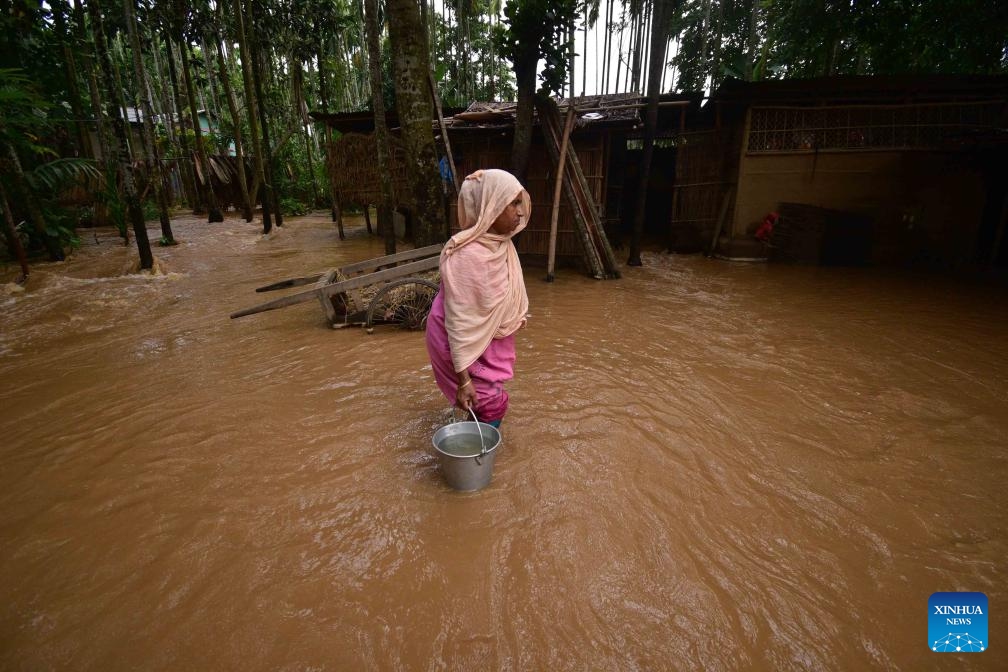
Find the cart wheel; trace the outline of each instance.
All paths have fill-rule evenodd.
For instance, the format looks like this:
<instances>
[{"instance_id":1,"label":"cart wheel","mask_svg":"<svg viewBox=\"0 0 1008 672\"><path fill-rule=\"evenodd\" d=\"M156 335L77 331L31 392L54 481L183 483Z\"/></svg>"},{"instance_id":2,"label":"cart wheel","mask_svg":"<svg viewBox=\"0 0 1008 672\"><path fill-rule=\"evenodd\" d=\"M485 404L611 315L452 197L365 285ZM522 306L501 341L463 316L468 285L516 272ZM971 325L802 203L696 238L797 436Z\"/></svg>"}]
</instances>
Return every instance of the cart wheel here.
<instances>
[{"instance_id":1,"label":"cart wheel","mask_svg":"<svg viewBox=\"0 0 1008 672\"><path fill-rule=\"evenodd\" d=\"M403 329L414 330L423 329L438 289L438 285L423 278L404 278L385 285L375 296L369 304L365 325L367 332L372 333L374 326L380 324L394 324Z\"/></svg>"}]
</instances>

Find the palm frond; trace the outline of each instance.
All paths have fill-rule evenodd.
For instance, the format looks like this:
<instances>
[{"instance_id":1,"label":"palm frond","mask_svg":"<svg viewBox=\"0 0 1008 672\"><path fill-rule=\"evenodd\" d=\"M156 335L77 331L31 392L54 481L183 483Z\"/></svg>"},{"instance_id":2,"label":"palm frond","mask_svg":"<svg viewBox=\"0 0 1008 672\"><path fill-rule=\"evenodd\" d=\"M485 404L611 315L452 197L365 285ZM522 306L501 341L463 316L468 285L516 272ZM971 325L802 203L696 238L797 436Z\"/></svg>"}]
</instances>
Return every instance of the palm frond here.
<instances>
[{"instance_id":1,"label":"palm frond","mask_svg":"<svg viewBox=\"0 0 1008 672\"><path fill-rule=\"evenodd\" d=\"M90 187L99 187L104 178L95 161L86 159L72 158L62 158L43 164L26 173L25 176L33 190L46 190L56 193L75 185Z\"/></svg>"}]
</instances>

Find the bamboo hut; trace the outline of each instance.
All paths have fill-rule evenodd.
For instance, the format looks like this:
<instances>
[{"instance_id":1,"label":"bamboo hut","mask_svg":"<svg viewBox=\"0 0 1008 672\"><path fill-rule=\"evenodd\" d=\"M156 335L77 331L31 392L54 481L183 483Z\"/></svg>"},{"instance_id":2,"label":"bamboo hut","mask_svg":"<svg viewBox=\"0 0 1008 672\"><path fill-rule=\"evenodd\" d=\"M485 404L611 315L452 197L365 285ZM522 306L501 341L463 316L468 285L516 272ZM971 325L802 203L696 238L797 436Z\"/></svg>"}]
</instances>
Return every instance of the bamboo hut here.
<instances>
[{"instance_id":1,"label":"bamboo hut","mask_svg":"<svg viewBox=\"0 0 1008 672\"><path fill-rule=\"evenodd\" d=\"M913 77L843 77L755 82L726 81L710 98L701 121L676 138L677 154L670 233L671 240L688 240L729 257L769 254L771 258L812 263L914 263L949 266L994 260L1003 245L1005 224L1006 158L1005 130L1008 126L1008 76L917 76ZM753 233L769 213L780 214L768 250L754 240Z\"/></svg>"},{"instance_id":2,"label":"bamboo hut","mask_svg":"<svg viewBox=\"0 0 1008 672\"><path fill-rule=\"evenodd\" d=\"M597 219L602 225L597 237L606 245L606 233L620 222L626 137L640 127L641 98L635 93L556 100L561 109L572 102L578 113L571 136L572 151L576 156ZM480 168L509 168L514 129L516 105L510 102L472 103L467 109L445 110L444 121L455 166L460 178ZM363 138L370 138L373 131L372 113L312 114L314 118L341 134L330 151L329 170L333 188L342 205L353 204L364 206L377 202L378 184L373 150ZM533 263L546 261L557 162L550 158L537 114L526 182L532 201L532 216L528 225L516 240L519 253ZM559 209L556 254L561 264L586 266L583 240L579 239L573 207L565 199ZM449 233L457 230L455 195L450 178L444 180ZM394 184L404 179L400 160L394 163ZM445 150L439 121L432 120L433 129L441 141L441 152ZM394 136L398 125L395 115L389 114L386 121ZM399 189L396 198L396 206L407 207L404 190Z\"/></svg>"}]
</instances>

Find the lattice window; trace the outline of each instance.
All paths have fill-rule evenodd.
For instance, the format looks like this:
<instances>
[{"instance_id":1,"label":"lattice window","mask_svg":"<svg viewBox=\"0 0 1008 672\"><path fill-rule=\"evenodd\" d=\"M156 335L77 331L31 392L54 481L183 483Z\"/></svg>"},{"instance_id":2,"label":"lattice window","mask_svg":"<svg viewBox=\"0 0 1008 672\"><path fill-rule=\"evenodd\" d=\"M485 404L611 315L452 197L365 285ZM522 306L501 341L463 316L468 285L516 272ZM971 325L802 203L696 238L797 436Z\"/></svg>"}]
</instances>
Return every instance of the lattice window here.
<instances>
[{"instance_id":1,"label":"lattice window","mask_svg":"<svg viewBox=\"0 0 1008 672\"><path fill-rule=\"evenodd\" d=\"M753 107L747 149L749 153L768 153L834 150L926 149L944 146L972 131L998 128L1002 102L988 103L937 104L927 105L818 107L814 108L774 107Z\"/></svg>"}]
</instances>

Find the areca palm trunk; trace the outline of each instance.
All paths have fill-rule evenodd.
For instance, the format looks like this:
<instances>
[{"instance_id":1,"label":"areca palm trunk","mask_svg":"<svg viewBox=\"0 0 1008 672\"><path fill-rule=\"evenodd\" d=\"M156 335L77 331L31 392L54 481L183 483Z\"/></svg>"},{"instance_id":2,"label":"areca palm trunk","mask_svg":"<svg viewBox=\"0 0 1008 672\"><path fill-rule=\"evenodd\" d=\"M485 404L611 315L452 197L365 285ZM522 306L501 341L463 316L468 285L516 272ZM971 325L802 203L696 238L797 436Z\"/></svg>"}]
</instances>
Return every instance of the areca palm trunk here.
<instances>
[{"instance_id":1,"label":"areca palm trunk","mask_svg":"<svg viewBox=\"0 0 1008 672\"><path fill-rule=\"evenodd\" d=\"M278 227L282 226L282 214L278 206L278 199L276 191L276 185L273 179L273 148L270 142L269 127L265 106L266 100L263 94L262 80L265 67L261 45L257 36L257 31L253 31L249 46L251 55L252 79L256 97L260 131L264 180L263 185L263 203L269 202L274 215L275 225ZM250 16L252 7L258 6L249 0ZM266 232L264 217L264 232Z\"/></svg>"},{"instance_id":2,"label":"areca palm trunk","mask_svg":"<svg viewBox=\"0 0 1008 672\"><path fill-rule=\"evenodd\" d=\"M305 145L306 159L311 181L312 191L312 209L316 208L319 198L312 149L312 141L308 130L310 121L307 112L307 105L304 98L304 74L303 65L300 60L293 59L293 74L292 83L294 87L294 101L301 124L301 128Z\"/></svg>"},{"instance_id":3,"label":"areca palm trunk","mask_svg":"<svg viewBox=\"0 0 1008 672\"><path fill-rule=\"evenodd\" d=\"M320 53L318 61L319 92L322 112L327 115L329 111L329 94L324 63L325 61L324 54ZM330 175L329 190L332 220L337 223L339 239L344 241L345 235L336 192ZM323 128L323 145L325 152L325 161L327 168L330 164L329 160L332 153L332 139L330 126L327 122Z\"/></svg>"},{"instance_id":4,"label":"areca palm trunk","mask_svg":"<svg viewBox=\"0 0 1008 672\"><path fill-rule=\"evenodd\" d=\"M650 51L650 69L647 85L648 101L645 122L643 151L640 166L640 176L634 222L629 254L628 266L641 266L640 247L646 211L647 192L657 123L658 105L667 44L666 15L667 4L672 0L654 0L654 13L652 23Z\"/></svg>"},{"instance_id":5,"label":"areca palm trunk","mask_svg":"<svg viewBox=\"0 0 1008 672\"><path fill-rule=\"evenodd\" d=\"M156 88L151 86L149 78L146 83L148 96L152 101L157 101L161 119L165 120L163 126L170 150L177 156L181 154L175 132L175 126L173 122L173 108L170 95L171 87L167 77L164 72L159 54L160 50L156 37L152 35L152 52L156 75L159 84ZM184 177L184 173L176 160L176 168L168 170L165 188L168 195L170 203L176 203L179 196L176 191L175 182L171 177L178 177L183 189L183 198L187 192ZM155 95L155 90L160 92L160 96Z\"/></svg>"},{"instance_id":6,"label":"areca palm trunk","mask_svg":"<svg viewBox=\"0 0 1008 672\"><path fill-rule=\"evenodd\" d=\"M126 123L121 113L122 106L105 36L99 0L89 0L87 6L91 17L96 49L100 62L100 67L107 91L112 98L113 126L118 146L117 151L119 173L122 183L128 218L132 225L138 248L141 269L151 269L153 265L153 258L141 207L136 190L131 160L128 151Z\"/></svg>"},{"instance_id":7,"label":"areca palm trunk","mask_svg":"<svg viewBox=\"0 0 1008 672\"><path fill-rule=\"evenodd\" d=\"M756 66L757 58L756 47L760 0L752 0L749 20L748 24L748 36L746 50L747 79L752 82L756 76Z\"/></svg>"},{"instance_id":8,"label":"areca palm trunk","mask_svg":"<svg viewBox=\"0 0 1008 672\"><path fill-rule=\"evenodd\" d=\"M369 71L372 90L372 102L375 127L374 136L380 176L380 201L378 205L378 223L384 235L385 251L387 255L394 254L396 246L394 227L392 220L392 188L390 170L389 134L386 124L382 87L380 39L377 17L377 0L364 0L366 37L368 52Z\"/></svg>"},{"instance_id":9,"label":"areca palm trunk","mask_svg":"<svg viewBox=\"0 0 1008 672\"><path fill-rule=\"evenodd\" d=\"M211 178L212 170L205 147L202 131L199 119L191 73L191 63L189 57L189 43L184 39L178 44L182 62L182 71L188 104L193 126L197 157L203 173L202 180L197 176L197 185L202 187L203 195L208 208L208 223L223 222L223 215L219 207Z\"/></svg>"},{"instance_id":10,"label":"areca palm trunk","mask_svg":"<svg viewBox=\"0 0 1008 672\"><path fill-rule=\"evenodd\" d=\"M242 126L233 91L228 74L227 61L225 57L221 40L214 40L221 86L232 121L236 153L237 174L242 201L241 205L244 219L250 223L253 219L253 210L249 192L245 166L244 140Z\"/></svg>"},{"instance_id":11,"label":"areca palm trunk","mask_svg":"<svg viewBox=\"0 0 1008 672\"><path fill-rule=\"evenodd\" d=\"M242 76L250 133L254 156L255 176L250 194L250 202L255 203L257 199L257 194L260 187L264 189L262 204L263 234L268 234L272 229L272 219L271 214L272 202L265 192L267 188L266 182L264 157L257 112L262 103L255 95L251 50L247 37L245 13L242 4L242 0L233 0L233 8L236 20L236 32L242 68Z\"/></svg>"},{"instance_id":12,"label":"areca palm trunk","mask_svg":"<svg viewBox=\"0 0 1008 672\"><path fill-rule=\"evenodd\" d=\"M166 35L165 43L167 50L168 69L172 92L172 100L175 118L172 123L177 120L179 124L178 138L180 150L180 162L187 201L195 214L203 214L204 205L201 199L201 192L197 187L193 161L188 141L182 121L182 108L176 67L171 38Z\"/></svg>"},{"instance_id":13,"label":"areca palm trunk","mask_svg":"<svg viewBox=\"0 0 1008 672\"><path fill-rule=\"evenodd\" d=\"M150 180L152 180L159 211L159 218L162 234L161 242L165 245L175 244L169 216L167 199L165 194L160 155L155 143L153 125L153 108L148 93L148 88L142 84L146 81L146 75L142 62L139 35L133 5L134 0L124 0L123 4L133 60L135 79L135 89L141 100L146 156Z\"/></svg>"},{"instance_id":14,"label":"areca palm trunk","mask_svg":"<svg viewBox=\"0 0 1008 672\"><path fill-rule=\"evenodd\" d=\"M69 11L66 0L61 0L52 3L54 26L61 43L70 105L75 121L80 155L86 157L93 157L90 138L84 118L84 114L80 91L78 84L78 75L75 56L71 45L71 36L67 34L65 12Z\"/></svg>"},{"instance_id":15,"label":"areca palm trunk","mask_svg":"<svg viewBox=\"0 0 1008 672\"><path fill-rule=\"evenodd\" d=\"M437 156L432 124L434 114L429 85L430 69L423 28L416 0L386 0L386 12L391 43L396 45L393 57L394 80L399 117L405 148L405 157L414 217L413 243L419 247L433 244L444 239L444 224Z\"/></svg>"},{"instance_id":16,"label":"areca palm trunk","mask_svg":"<svg viewBox=\"0 0 1008 672\"><path fill-rule=\"evenodd\" d=\"M8 240L8 248L13 251L19 263L22 273L20 277L15 282L22 285L26 282L30 272L25 251L21 243L20 238L14 226L14 216L11 208L9 204L9 200L1 182L0 183L0 205L2 205L2 209L5 222L5 233Z\"/></svg>"},{"instance_id":17,"label":"areca palm trunk","mask_svg":"<svg viewBox=\"0 0 1008 672\"><path fill-rule=\"evenodd\" d=\"M721 80L721 56L722 44L724 33L724 6L722 2L718 2L715 22L713 51L710 66L711 83L710 87L712 91L716 89Z\"/></svg>"}]
</instances>

